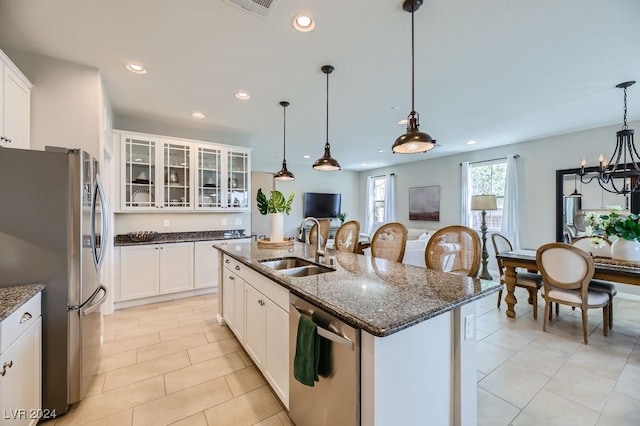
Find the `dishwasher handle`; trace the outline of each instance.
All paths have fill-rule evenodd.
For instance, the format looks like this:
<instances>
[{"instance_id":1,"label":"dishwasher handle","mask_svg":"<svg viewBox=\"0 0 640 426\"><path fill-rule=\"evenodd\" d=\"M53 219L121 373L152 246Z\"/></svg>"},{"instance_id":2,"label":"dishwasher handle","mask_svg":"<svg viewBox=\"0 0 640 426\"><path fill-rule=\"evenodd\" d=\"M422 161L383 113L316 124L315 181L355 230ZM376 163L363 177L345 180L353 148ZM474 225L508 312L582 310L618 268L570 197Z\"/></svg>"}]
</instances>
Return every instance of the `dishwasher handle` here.
<instances>
[{"instance_id":1,"label":"dishwasher handle","mask_svg":"<svg viewBox=\"0 0 640 426\"><path fill-rule=\"evenodd\" d=\"M350 350L354 351L354 343L350 340L344 337L317 325L317 334L322 337L333 342L346 347ZM295 311L299 318L303 313L311 316L311 312L292 303L291 306Z\"/></svg>"}]
</instances>

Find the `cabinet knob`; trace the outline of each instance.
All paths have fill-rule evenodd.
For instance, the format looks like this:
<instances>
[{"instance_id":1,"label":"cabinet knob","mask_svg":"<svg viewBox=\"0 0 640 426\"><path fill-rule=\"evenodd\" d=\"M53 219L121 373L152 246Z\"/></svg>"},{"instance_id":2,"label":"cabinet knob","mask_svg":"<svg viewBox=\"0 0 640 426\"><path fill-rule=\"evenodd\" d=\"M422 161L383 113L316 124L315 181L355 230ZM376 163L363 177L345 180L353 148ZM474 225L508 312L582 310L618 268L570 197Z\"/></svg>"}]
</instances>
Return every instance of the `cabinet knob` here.
<instances>
[{"instance_id":1,"label":"cabinet knob","mask_svg":"<svg viewBox=\"0 0 640 426\"><path fill-rule=\"evenodd\" d=\"M29 312L25 312L21 317L20 321L18 322L21 324L28 321L32 318L32 316Z\"/></svg>"},{"instance_id":2,"label":"cabinet knob","mask_svg":"<svg viewBox=\"0 0 640 426\"><path fill-rule=\"evenodd\" d=\"M227 258L225 261L225 264L229 264L230 262L229 258L228 260Z\"/></svg>"},{"instance_id":3,"label":"cabinet knob","mask_svg":"<svg viewBox=\"0 0 640 426\"><path fill-rule=\"evenodd\" d=\"M236 265L235 268L237 271L240 271L241 267L240 269L239 265Z\"/></svg>"},{"instance_id":4,"label":"cabinet knob","mask_svg":"<svg viewBox=\"0 0 640 426\"><path fill-rule=\"evenodd\" d=\"M229 276L229 279L233 281L236 279L232 276Z\"/></svg>"},{"instance_id":5,"label":"cabinet knob","mask_svg":"<svg viewBox=\"0 0 640 426\"><path fill-rule=\"evenodd\" d=\"M13 142L11 141L13 140L9 138L5 138L5 141L9 143Z\"/></svg>"},{"instance_id":6,"label":"cabinet knob","mask_svg":"<svg viewBox=\"0 0 640 426\"><path fill-rule=\"evenodd\" d=\"M155 247L155 250L158 250L158 247Z\"/></svg>"},{"instance_id":7,"label":"cabinet knob","mask_svg":"<svg viewBox=\"0 0 640 426\"><path fill-rule=\"evenodd\" d=\"M5 362L3 365L2 371L0 371L0 376L5 376L7 368L11 368L13 364L13 362L11 359L9 362Z\"/></svg>"}]
</instances>

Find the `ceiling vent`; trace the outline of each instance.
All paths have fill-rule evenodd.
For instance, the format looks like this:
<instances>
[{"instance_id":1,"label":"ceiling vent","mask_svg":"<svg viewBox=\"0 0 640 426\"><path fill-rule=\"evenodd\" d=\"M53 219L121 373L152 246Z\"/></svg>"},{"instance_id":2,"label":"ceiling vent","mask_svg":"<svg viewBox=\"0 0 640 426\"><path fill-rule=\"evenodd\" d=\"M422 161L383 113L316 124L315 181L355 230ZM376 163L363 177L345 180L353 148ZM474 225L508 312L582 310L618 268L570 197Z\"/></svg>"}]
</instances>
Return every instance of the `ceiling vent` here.
<instances>
[{"instance_id":1,"label":"ceiling vent","mask_svg":"<svg viewBox=\"0 0 640 426\"><path fill-rule=\"evenodd\" d=\"M276 0L223 0L227 3L233 4L242 8L250 12L252 12L262 16L267 16L269 13L272 6Z\"/></svg>"}]
</instances>

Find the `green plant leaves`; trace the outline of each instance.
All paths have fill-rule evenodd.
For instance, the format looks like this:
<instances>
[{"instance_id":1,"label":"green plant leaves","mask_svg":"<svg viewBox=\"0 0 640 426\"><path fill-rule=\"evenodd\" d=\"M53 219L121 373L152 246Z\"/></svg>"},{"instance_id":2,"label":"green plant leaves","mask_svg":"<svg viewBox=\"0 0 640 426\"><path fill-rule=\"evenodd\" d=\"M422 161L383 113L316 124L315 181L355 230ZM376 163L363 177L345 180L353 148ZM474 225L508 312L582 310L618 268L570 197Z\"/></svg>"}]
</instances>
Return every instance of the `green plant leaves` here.
<instances>
[{"instance_id":1,"label":"green plant leaves","mask_svg":"<svg viewBox=\"0 0 640 426\"><path fill-rule=\"evenodd\" d=\"M258 191L256 199L259 212L263 215L279 213L283 213L290 214L292 204L294 197L293 191L286 200L284 196L280 191L275 190L271 192L270 197L268 200L260 188Z\"/></svg>"}]
</instances>

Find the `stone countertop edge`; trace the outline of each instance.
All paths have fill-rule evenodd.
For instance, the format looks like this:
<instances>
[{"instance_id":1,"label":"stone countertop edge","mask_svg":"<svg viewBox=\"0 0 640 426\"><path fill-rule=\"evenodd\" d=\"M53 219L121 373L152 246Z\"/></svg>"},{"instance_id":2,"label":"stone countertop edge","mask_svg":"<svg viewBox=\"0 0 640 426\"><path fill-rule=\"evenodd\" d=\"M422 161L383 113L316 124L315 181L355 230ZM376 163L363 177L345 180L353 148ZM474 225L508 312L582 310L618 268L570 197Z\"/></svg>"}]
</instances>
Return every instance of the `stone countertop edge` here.
<instances>
[{"instance_id":1,"label":"stone countertop edge","mask_svg":"<svg viewBox=\"0 0 640 426\"><path fill-rule=\"evenodd\" d=\"M0 287L0 321L4 320L10 315L17 310L36 294L45 288L45 284L28 284L26 285L19 285L8 287Z\"/></svg>"},{"instance_id":2,"label":"stone countertop edge","mask_svg":"<svg viewBox=\"0 0 640 426\"><path fill-rule=\"evenodd\" d=\"M114 247L125 246L149 245L156 244L165 244L185 242L218 241L251 238L251 235L246 234L225 236L219 235L215 235L205 232L186 232L182 233L174 233L160 234L150 241L136 242L132 241L127 235L119 235L114 238Z\"/></svg>"},{"instance_id":3,"label":"stone countertop edge","mask_svg":"<svg viewBox=\"0 0 640 426\"><path fill-rule=\"evenodd\" d=\"M454 282L462 280L467 281L466 286L473 282L474 289L480 287L479 291L449 300L444 301L440 298L434 298L430 302L435 302L436 307L420 307L417 312L404 316L404 318L386 319L383 326L373 324L353 311L367 306L367 300L356 301L351 310L339 307L317 295L305 290L305 284L297 285L310 277L290 277L275 273L269 268L258 264L262 260L293 256L313 261L315 250L306 245L303 253L297 251L282 251L258 248L256 243L249 244L244 243L234 245L234 251L228 250L228 246L216 246L217 249L291 291L292 293L321 308L352 326L378 337L385 337L474 301L480 299L498 291L503 285L498 282L476 279L427 269L350 253L331 251L328 255L332 257L340 257L343 262L368 260L382 262L392 271L394 267L399 271L409 271L414 274L433 274L435 284L430 284L446 292L446 287L452 283L459 292L463 286ZM311 279L332 274L336 281L346 285L352 280L354 286L360 287L364 283L395 288L397 284L409 284L401 281L392 282L396 277L387 280L372 278L369 272L361 280L358 275L336 267L336 271L325 274L312 276ZM265 256L254 256L253 250L251 261L235 251L242 247L251 247ZM443 278L448 282L443 285L437 282ZM413 298L409 289L407 289L408 298ZM382 306L386 306L386 301L379 302ZM415 279L408 286L415 286ZM392 281L391 285L384 281Z\"/></svg>"}]
</instances>

